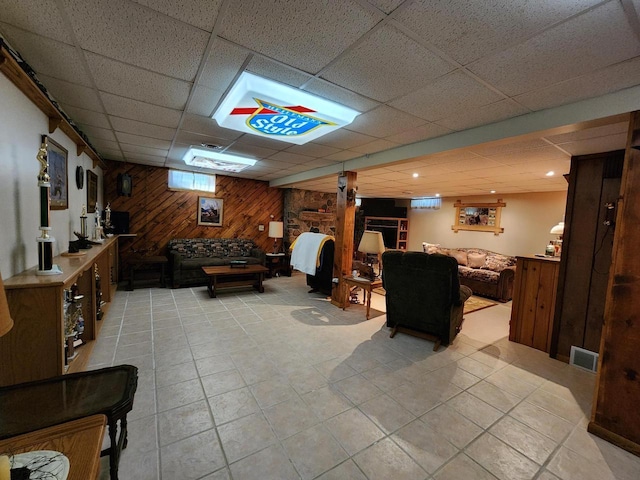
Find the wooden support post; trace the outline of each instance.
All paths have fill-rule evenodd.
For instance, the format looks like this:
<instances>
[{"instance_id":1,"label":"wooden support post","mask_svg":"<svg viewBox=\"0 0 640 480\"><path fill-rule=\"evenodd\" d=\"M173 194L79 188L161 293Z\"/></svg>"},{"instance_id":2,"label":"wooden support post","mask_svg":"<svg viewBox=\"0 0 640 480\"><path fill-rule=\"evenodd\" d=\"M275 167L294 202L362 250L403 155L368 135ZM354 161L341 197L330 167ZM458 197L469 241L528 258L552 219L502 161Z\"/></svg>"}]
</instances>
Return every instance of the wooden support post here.
<instances>
[{"instance_id":1,"label":"wooden support post","mask_svg":"<svg viewBox=\"0 0 640 480\"><path fill-rule=\"evenodd\" d=\"M640 410L637 403L640 398L640 356L637 349L640 344L640 322L637 317L640 306L640 257L637 253L637 246L640 241L640 151L635 143L640 136L640 110L631 114L615 228L612 263L610 270L604 316L603 334L601 340L597 383L591 420L588 426L588 431L635 454L640 456Z\"/></svg>"},{"instance_id":2,"label":"wooden support post","mask_svg":"<svg viewBox=\"0 0 640 480\"><path fill-rule=\"evenodd\" d=\"M347 296L347 287L342 278L351 271L353 256L353 242L355 223L355 196L357 172L344 172L338 178L335 247L333 273L333 277L338 278L339 283L333 285L331 303L343 309Z\"/></svg>"}]
</instances>

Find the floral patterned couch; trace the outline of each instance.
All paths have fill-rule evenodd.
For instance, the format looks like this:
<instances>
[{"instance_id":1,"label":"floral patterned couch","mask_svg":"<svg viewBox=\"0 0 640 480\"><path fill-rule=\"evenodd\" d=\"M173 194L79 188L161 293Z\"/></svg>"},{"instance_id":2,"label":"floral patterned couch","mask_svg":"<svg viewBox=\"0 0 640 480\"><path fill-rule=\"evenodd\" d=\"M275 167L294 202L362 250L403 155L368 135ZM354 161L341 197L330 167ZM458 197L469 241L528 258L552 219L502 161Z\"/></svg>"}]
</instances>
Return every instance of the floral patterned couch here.
<instances>
[{"instance_id":1,"label":"floral patterned couch","mask_svg":"<svg viewBox=\"0 0 640 480\"><path fill-rule=\"evenodd\" d=\"M230 238L195 238L193 239L173 239L168 242L169 262L173 289L182 286L205 285L208 280L201 267L206 266L228 265L232 260L243 260L250 264L257 264L266 265L266 256L264 251L257 247L252 239Z\"/></svg>"},{"instance_id":2,"label":"floral patterned couch","mask_svg":"<svg viewBox=\"0 0 640 480\"><path fill-rule=\"evenodd\" d=\"M423 243L423 250L427 253L442 253L457 258L460 284L468 286L475 294L492 298L502 302L506 302L512 299L516 265L516 257L502 254L479 248L445 248L435 244Z\"/></svg>"}]
</instances>

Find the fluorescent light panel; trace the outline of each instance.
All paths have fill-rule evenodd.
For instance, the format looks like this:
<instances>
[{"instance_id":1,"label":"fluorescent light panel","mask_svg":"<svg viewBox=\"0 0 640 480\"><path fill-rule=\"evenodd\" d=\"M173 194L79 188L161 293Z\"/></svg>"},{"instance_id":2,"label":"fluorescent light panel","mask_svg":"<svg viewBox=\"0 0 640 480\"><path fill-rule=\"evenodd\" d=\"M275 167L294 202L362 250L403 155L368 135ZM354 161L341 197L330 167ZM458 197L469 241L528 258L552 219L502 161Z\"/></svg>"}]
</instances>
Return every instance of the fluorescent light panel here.
<instances>
[{"instance_id":1,"label":"fluorescent light panel","mask_svg":"<svg viewBox=\"0 0 640 480\"><path fill-rule=\"evenodd\" d=\"M257 76L247 72L243 72L213 115L218 124L223 127L242 132L300 145L316 139L351 123L360 112L340 104L310 94L296 88Z\"/></svg>"},{"instance_id":2,"label":"fluorescent light panel","mask_svg":"<svg viewBox=\"0 0 640 480\"><path fill-rule=\"evenodd\" d=\"M255 164L257 160L219 152L203 147L191 146L183 158L187 165L228 172L237 173Z\"/></svg>"}]
</instances>

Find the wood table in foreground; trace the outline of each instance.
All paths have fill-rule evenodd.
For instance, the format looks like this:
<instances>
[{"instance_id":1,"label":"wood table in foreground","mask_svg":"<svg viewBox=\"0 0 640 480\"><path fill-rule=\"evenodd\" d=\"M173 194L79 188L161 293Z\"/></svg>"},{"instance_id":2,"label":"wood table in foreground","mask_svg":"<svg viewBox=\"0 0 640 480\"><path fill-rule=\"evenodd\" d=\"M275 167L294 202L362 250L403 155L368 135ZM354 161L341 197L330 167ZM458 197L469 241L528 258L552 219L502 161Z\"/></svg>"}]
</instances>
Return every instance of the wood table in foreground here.
<instances>
[{"instance_id":1,"label":"wood table in foreground","mask_svg":"<svg viewBox=\"0 0 640 480\"><path fill-rule=\"evenodd\" d=\"M265 274L269 272L269 269L261 265L250 264L242 267L231 267L227 265L221 266L216 266L202 267L203 272L209 277L209 281L208 290L210 297L215 298L218 289L225 287L252 286L260 293L264 293L264 288L262 284Z\"/></svg>"},{"instance_id":2,"label":"wood table in foreground","mask_svg":"<svg viewBox=\"0 0 640 480\"><path fill-rule=\"evenodd\" d=\"M63 453L69 460L70 468L67 480L97 480L100 470L100 457L101 447L105 430L106 419L105 415L94 415L54 426L6 439L0 441L0 453L10 455L39 450L51 450Z\"/></svg>"},{"instance_id":3,"label":"wood table in foreground","mask_svg":"<svg viewBox=\"0 0 640 480\"><path fill-rule=\"evenodd\" d=\"M382 286L382 282L379 278L372 281L361 277L355 277L347 275L343 277L343 281L350 287L358 287L363 289L365 293L366 311L366 317L368 321L370 314L370 310L372 290ZM350 304L348 296L348 289L347 292L347 297L345 300L343 310Z\"/></svg>"}]
</instances>

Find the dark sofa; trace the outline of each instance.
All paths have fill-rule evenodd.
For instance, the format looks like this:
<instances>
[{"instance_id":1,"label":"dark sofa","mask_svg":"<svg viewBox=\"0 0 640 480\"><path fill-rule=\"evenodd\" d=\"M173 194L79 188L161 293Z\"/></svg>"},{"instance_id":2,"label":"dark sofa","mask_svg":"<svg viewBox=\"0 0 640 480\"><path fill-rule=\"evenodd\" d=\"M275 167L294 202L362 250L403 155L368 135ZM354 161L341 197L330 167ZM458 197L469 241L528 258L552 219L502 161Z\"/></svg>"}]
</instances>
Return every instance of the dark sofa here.
<instances>
[{"instance_id":1,"label":"dark sofa","mask_svg":"<svg viewBox=\"0 0 640 480\"><path fill-rule=\"evenodd\" d=\"M249 264L256 264L265 265L266 261L265 252L256 246L252 239L230 238L199 238L195 239L171 239L168 244L169 264L173 288L185 286L207 285L208 279L202 270L203 266L229 265L232 260L240 260L245 261Z\"/></svg>"},{"instance_id":2,"label":"dark sofa","mask_svg":"<svg viewBox=\"0 0 640 480\"><path fill-rule=\"evenodd\" d=\"M449 345L461 329L463 318L463 305L472 293L469 288L459 283L457 262L453 257L440 254L430 254L418 252L387 251L382 254L383 274L383 286L386 292L385 300L386 304L387 326L394 329L392 336L398 331L418 335L435 341L434 350L438 348L440 344Z\"/></svg>"}]
</instances>

